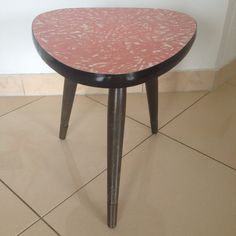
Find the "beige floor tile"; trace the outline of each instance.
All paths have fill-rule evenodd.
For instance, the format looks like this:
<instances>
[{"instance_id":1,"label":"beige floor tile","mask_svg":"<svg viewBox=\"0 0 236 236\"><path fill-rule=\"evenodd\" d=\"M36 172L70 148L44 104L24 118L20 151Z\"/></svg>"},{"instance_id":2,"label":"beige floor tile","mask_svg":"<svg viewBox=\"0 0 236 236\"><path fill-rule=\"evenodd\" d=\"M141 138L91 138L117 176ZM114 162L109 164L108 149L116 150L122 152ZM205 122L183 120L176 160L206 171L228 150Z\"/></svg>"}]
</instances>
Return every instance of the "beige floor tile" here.
<instances>
[{"instance_id":1,"label":"beige floor tile","mask_svg":"<svg viewBox=\"0 0 236 236\"><path fill-rule=\"evenodd\" d=\"M236 102L236 87L225 84L214 91L185 112L161 130L161 132L165 133L174 138L209 155L226 164L236 168Z\"/></svg>"},{"instance_id":2,"label":"beige floor tile","mask_svg":"<svg viewBox=\"0 0 236 236\"><path fill-rule=\"evenodd\" d=\"M9 190L1 183L0 184L0 235L3 236L10 236L15 235L31 224L35 221L36 221L38 217L22 202Z\"/></svg>"},{"instance_id":3,"label":"beige floor tile","mask_svg":"<svg viewBox=\"0 0 236 236\"><path fill-rule=\"evenodd\" d=\"M21 234L19 235L24 236L56 236L57 234L46 225L43 221L39 221Z\"/></svg>"},{"instance_id":4,"label":"beige floor tile","mask_svg":"<svg viewBox=\"0 0 236 236\"><path fill-rule=\"evenodd\" d=\"M106 225L106 172L100 176L66 201L44 218L63 236L82 235L90 236L97 235L117 235L128 236L132 235L139 236L147 235L152 236L160 235L171 236L220 236L224 235L231 236L236 236L236 190L235 186L236 180L236 172L233 170L209 159L198 153L161 135L157 135L150 138L124 158L122 169L120 199L118 225L116 229L109 229Z\"/></svg>"},{"instance_id":5,"label":"beige floor tile","mask_svg":"<svg viewBox=\"0 0 236 236\"><path fill-rule=\"evenodd\" d=\"M207 92L178 92L176 93L159 93L159 128L165 124L197 100ZM127 99L127 115L137 120L146 125L150 126L148 106L147 101L146 94L128 94ZM90 95L88 96L104 104L107 104L107 96L103 95L94 95L92 96Z\"/></svg>"},{"instance_id":6,"label":"beige floor tile","mask_svg":"<svg viewBox=\"0 0 236 236\"><path fill-rule=\"evenodd\" d=\"M28 203L40 214L44 214L71 194L85 183L102 171L106 166L106 107L103 106L85 97L81 96L76 98L72 113L71 122L68 132L67 140L63 141L59 140L58 135L61 99L60 97L46 97L34 103L0 118L0 135L5 138L0 138L0 177L8 184ZM150 129L137 123L130 119L126 119L126 125L124 143L124 153L126 153L139 143L150 135Z\"/></svg>"},{"instance_id":7,"label":"beige floor tile","mask_svg":"<svg viewBox=\"0 0 236 236\"><path fill-rule=\"evenodd\" d=\"M1 97L0 95L0 116L5 114L20 107L36 100L40 98L38 97L19 97Z\"/></svg>"}]
</instances>

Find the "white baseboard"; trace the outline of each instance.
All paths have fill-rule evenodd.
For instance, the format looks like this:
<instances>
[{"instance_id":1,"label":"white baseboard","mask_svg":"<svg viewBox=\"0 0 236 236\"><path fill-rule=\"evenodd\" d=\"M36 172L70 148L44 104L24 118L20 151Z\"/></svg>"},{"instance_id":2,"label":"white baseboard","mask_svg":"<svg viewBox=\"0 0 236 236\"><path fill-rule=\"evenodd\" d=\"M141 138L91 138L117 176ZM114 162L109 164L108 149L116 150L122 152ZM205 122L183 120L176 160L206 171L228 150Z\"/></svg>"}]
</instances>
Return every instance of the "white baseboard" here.
<instances>
[{"instance_id":1,"label":"white baseboard","mask_svg":"<svg viewBox=\"0 0 236 236\"><path fill-rule=\"evenodd\" d=\"M159 78L159 91L162 92L194 91L206 90L210 90L236 75L236 59L234 61L217 71L212 70L194 71L171 71L167 73ZM51 74L29 74L7 75L0 75L0 96L24 96L47 95L61 95L63 90L63 77L55 73ZM98 88L90 87L82 85L78 85L77 90L77 94L103 94L107 93L107 89ZM128 88L128 93L138 93L145 92L145 87L142 85L132 87Z\"/></svg>"},{"instance_id":2,"label":"white baseboard","mask_svg":"<svg viewBox=\"0 0 236 236\"><path fill-rule=\"evenodd\" d=\"M218 70L216 74L214 84L214 88L217 87L225 82L230 80L236 77L236 59L232 61Z\"/></svg>"},{"instance_id":3,"label":"white baseboard","mask_svg":"<svg viewBox=\"0 0 236 236\"><path fill-rule=\"evenodd\" d=\"M194 91L211 90L214 81L215 75L215 71L207 70L203 70L205 71L175 71L169 72L165 74L159 78L159 91L162 92L181 92Z\"/></svg>"}]
</instances>

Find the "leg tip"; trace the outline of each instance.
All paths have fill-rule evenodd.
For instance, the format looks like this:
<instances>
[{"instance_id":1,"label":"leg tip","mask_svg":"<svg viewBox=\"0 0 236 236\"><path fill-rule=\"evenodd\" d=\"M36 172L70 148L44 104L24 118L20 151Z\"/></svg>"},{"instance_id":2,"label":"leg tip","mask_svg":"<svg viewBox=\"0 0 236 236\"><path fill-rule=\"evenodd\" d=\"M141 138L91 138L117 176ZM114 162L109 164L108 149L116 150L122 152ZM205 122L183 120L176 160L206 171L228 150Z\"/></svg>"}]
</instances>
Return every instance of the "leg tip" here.
<instances>
[{"instance_id":1,"label":"leg tip","mask_svg":"<svg viewBox=\"0 0 236 236\"><path fill-rule=\"evenodd\" d=\"M62 126L60 127L59 138L62 140L64 140L66 137L68 126Z\"/></svg>"},{"instance_id":2,"label":"leg tip","mask_svg":"<svg viewBox=\"0 0 236 236\"><path fill-rule=\"evenodd\" d=\"M112 205L108 205L108 214L107 223L109 228L115 228L117 224L117 204L110 204Z\"/></svg>"},{"instance_id":3,"label":"leg tip","mask_svg":"<svg viewBox=\"0 0 236 236\"><path fill-rule=\"evenodd\" d=\"M152 134L157 134L158 133L158 129L159 128L155 127L150 130L152 130Z\"/></svg>"}]
</instances>

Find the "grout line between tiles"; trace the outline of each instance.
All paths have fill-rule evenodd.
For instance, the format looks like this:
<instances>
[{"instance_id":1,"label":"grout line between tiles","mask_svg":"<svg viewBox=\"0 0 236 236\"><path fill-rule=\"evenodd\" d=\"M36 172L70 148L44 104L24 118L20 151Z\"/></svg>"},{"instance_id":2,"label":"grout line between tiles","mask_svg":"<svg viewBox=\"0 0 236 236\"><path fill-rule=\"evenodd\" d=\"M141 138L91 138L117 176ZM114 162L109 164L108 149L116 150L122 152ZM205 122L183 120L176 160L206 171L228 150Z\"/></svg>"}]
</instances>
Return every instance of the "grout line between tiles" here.
<instances>
[{"instance_id":1,"label":"grout line between tiles","mask_svg":"<svg viewBox=\"0 0 236 236\"><path fill-rule=\"evenodd\" d=\"M84 184L79 188L72 193L62 201L55 206L42 216L42 219L52 212L53 211L62 204L78 192L85 187L91 182L102 174L106 171L106 168L104 169L94 177Z\"/></svg>"},{"instance_id":2,"label":"grout line between tiles","mask_svg":"<svg viewBox=\"0 0 236 236\"><path fill-rule=\"evenodd\" d=\"M84 96L91 100L104 106L107 107L107 105L89 96L90 95L86 95ZM106 95L105 93L104 95ZM107 96L108 96L108 95L107 94Z\"/></svg>"},{"instance_id":3,"label":"grout line between tiles","mask_svg":"<svg viewBox=\"0 0 236 236\"><path fill-rule=\"evenodd\" d=\"M61 236L49 223L48 225L48 221L47 223L43 218L39 218L39 219L26 228L15 236L20 236L21 235L36 224L37 223L41 221L45 223L56 235Z\"/></svg>"},{"instance_id":4,"label":"grout line between tiles","mask_svg":"<svg viewBox=\"0 0 236 236\"><path fill-rule=\"evenodd\" d=\"M18 107L8 112L1 115L0 114L0 118L9 114L10 113L11 113L24 107L38 101L42 99L43 98L45 97L43 96L44 97L40 97L32 101Z\"/></svg>"},{"instance_id":5,"label":"grout line between tiles","mask_svg":"<svg viewBox=\"0 0 236 236\"><path fill-rule=\"evenodd\" d=\"M16 236L22 235L23 233L33 226L41 220L40 217L38 220L34 222L30 225L26 227L26 228L21 231L20 230L20 234L19 232Z\"/></svg>"},{"instance_id":6,"label":"grout line between tiles","mask_svg":"<svg viewBox=\"0 0 236 236\"><path fill-rule=\"evenodd\" d=\"M61 236L48 222L43 218L40 219L53 231L53 232L59 236Z\"/></svg>"},{"instance_id":7,"label":"grout line between tiles","mask_svg":"<svg viewBox=\"0 0 236 236\"><path fill-rule=\"evenodd\" d=\"M151 127L133 118L127 115L125 116L131 120L135 121L135 122L140 124L150 129Z\"/></svg>"},{"instance_id":8,"label":"grout line between tiles","mask_svg":"<svg viewBox=\"0 0 236 236\"><path fill-rule=\"evenodd\" d=\"M29 208L40 218L41 217L37 211L36 211L22 198L10 187L1 179L0 178L0 182L6 187L8 187L6 188L10 191L20 200Z\"/></svg>"},{"instance_id":9,"label":"grout line between tiles","mask_svg":"<svg viewBox=\"0 0 236 236\"><path fill-rule=\"evenodd\" d=\"M74 195L80 191L90 183L97 178L107 170L107 168L104 169L94 177L84 184L78 189L76 190L65 199L59 203L46 213L42 216L42 218L46 217L49 214L54 210L61 205L70 198ZM125 154L122 157L122 159L126 156L131 152L134 150L148 139L154 135L152 134L151 134L136 145L130 150Z\"/></svg>"},{"instance_id":10,"label":"grout line between tiles","mask_svg":"<svg viewBox=\"0 0 236 236\"><path fill-rule=\"evenodd\" d=\"M175 119L184 112L190 108L202 99L209 94L210 94L210 91L208 91L199 98L193 103L186 108L175 116L165 123L164 125L160 126L159 130L163 128ZM126 117L146 127L150 128L151 127L139 121L134 118L130 117L131 116L126 115ZM91 97L87 95L85 95L85 96L93 101L98 103L106 107L108 106L104 104Z\"/></svg>"},{"instance_id":11,"label":"grout line between tiles","mask_svg":"<svg viewBox=\"0 0 236 236\"><path fill-rule=\"evenodd\" d=\"M0 182L11 192L22 202L38 217L39 217L38 219L25 229L17 235L19 235L23 233L23 231L25 231L40 220L42 220L42 218L39 213L35 210L21 197L12 189L1 179L0 178ZM50 226L51 229L59 236L60 236L56 231L56 230L51 227L53 226ZM48 223L47 224L48 226Z\"/></svg>"},{"instance_id":12,"label":"grout line between tiles","mask_svg":"<svg viewBox=\"0 0 236 236\"><path fill-rule=\"evenodd\" d=\"M126 115L125 116L131 120L132 120L144 126L145 126L150 129L151 127L145 124L140 121L137 120L130 116ZM104 106L105 107L107 107L107 105L101 102L100 102L93 98L88 96L89 95L85 95L85 97L89 98L91 100Z\"/></svg>"},{"instance_id":13,"label":"grout line between tiles","mask_svg":"<svg viewBox=\"0 0 236 236\"><path fill-rule=\"evenodd\" d=\"M20 236L21 235L32 227L36 224L41 221L45 223L56 235L61 236L51 225L42 218L39 218L39 219L26 228L16 235L16 236Z\"/></svg>"},{"instance_id":14,"label":"grout line between tiles","mask_svg":"<svg viewBox=\"0 0 236 236\"><path fill-rule=\"evenodd\" d=\"M142 144L151 137L155 135L154 134L150 134L149 136L144 139L139 143L135 146L129 151L124 155L121 157L123 158L128 155L128 154L134 150L139 146Z\"/></svg>"},{"instance_id":15,"label":"grout line between tiles","mask_svg":"<svg viewBox=\"0 0 236 236\"><path fill-rule=\"evenodd\" d=\"M205 157L222 165L235 171L236 171L236 169L232 167L229 165L225 164L225 163L218 160L210 156L209 155L198 150L193 147L190 146L172 137L164 133L160 132L159 133L172 140L189 148L201 154Z\"/></svg>"},{"instance_id":16,"label":"grout line between tiles","mask_svg":"<svg viewBox=\"0 0 236 236\"><path fill-rule=\"evenodd\" d=\"M187 110L197 103L202 99L211 93L210 92L209 90L208 92L207 92L204 94L193 103L179 113L168 121L168 122L163 125L159 128L159 130L163 128L168 125L168 124L174 120L182 114Z\"/></svg>"}]
</instances>

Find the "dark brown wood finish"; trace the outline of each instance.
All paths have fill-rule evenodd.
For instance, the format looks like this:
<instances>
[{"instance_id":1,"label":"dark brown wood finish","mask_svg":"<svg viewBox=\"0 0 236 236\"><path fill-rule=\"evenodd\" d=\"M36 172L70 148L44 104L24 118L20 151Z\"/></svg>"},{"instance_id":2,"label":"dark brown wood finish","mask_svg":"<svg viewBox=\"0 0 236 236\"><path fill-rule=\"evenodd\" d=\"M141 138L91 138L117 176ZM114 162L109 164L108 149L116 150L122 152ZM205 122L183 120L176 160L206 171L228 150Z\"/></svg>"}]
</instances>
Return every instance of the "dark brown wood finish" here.
<instances>
[{"instance_id":1,"label":"dark brown wood finish","mask_svg":"<svg viewBox=\"0 0 236 236\"><path fill-rule=\"evenodd\" d=\"M149 110L151 127L152 133L155 134L158 132L158 78L155 77L149 80L145 83L146 87L147 97Z\"/></svg>"},{"instance_id":2,"label":"dark brown wood finish","mask_svg":"<svg viewBox=\"0 0 236 236\"><path fill-rule=\"evenodd\" d=\"M114 228L117 223L117 213L118 205L119 187L120 177L121 163L123 144L124 129L125 121L126 99L126 88L118 88L116 89L109 89L108 103L107 134L107 169L108 167L107 174L107 213L108 211L107 222L109 227Z\"/></svg>"},{"instance_id":3,"label":"dark brown wood finish","mask_svg":"<svg viewBox=\"0 0 236 236\"><path fill-rule=\"evenodd\" d=\"M59 138L63 140L66 138L67 131L68 129L69 121L73 104L74 99L77 85L77 83L65 78L64 81L63 99L62 101L61 120L60 127Z\"/></svg>"},{"instance_id":4,"label":"dark brown wood finish","mask_svg":"<svg viewBox=\"0 0 236 236\"><path fill-rule=\"evenodd\" d=\"M176 54L174 56L163 62L147 69L139 71L134 73L124 74L97 74L78 70L70 67L64 64L57 60L41 47L33 33L33 40L36 48L39 54L44 61L53 69L64 77L68 78L76 83L78 83L94 87L109 88L118 88L129 87L144 83L152 77L155 76L159 76L167 72L174 67L184 58L191 48L194 42L196 37L196 32L189 42Z\"/></svg>"}]
</instances>

